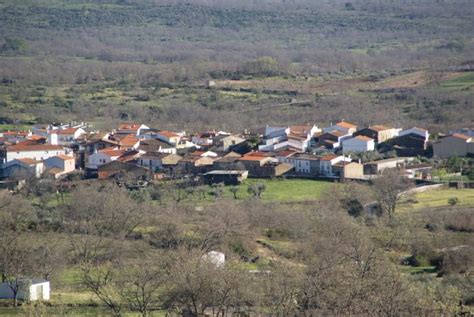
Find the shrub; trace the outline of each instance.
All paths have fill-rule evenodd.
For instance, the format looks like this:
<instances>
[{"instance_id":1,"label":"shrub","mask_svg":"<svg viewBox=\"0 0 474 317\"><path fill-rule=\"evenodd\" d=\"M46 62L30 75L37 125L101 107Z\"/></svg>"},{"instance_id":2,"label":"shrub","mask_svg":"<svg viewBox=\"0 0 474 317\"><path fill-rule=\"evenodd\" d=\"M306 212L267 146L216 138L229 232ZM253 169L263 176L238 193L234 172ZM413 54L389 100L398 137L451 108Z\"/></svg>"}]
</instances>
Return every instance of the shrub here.
<instances>
[{"instance_id":1,"label":"shrub","mask_svg":"<svg viewBox=\"0 0 474 317\"><path fill-rule=\"evenodd\" d=\"M452 197L448 199L448 201L449 205L454 206L456 205L460 202L459 198L455 197Z\"/></svg>"}]
</instances>

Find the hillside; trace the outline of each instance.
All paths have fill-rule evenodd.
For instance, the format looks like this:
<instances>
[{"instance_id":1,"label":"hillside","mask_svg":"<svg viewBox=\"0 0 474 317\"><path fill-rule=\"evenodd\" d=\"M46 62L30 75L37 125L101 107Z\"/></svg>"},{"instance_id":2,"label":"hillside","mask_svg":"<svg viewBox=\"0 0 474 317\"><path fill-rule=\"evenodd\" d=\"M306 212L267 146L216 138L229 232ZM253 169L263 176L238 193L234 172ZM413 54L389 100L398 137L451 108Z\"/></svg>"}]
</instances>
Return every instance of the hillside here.
<instances>
[{"instance_id":1,"label":"hillside","mask_svg":"<svg viewBox=\"0 0 474 317\"><path fill-rule=\"evenodd\" d=\"M472 5L467 1L417 3L393 2L384 5L378 1L355 1L348 4L342 1L296 1L289 3L272 0L256 4L252 2L166 1L32 1L0 2L1 33L0 86L2 123L24 125L54 121L85 120L108 126L123 119L154 122L162 125L198 129L212 126L235 130L243 129L242 121L255 128L268 123L283 124L313 120L318 123L328 123L346 117L363 125L377 122L422 124L436 130L469 124L473 107L466 107L472 100L472 78L467 76L465 85L451 85L450 80L463 76L458 71L472 68L473 36ZM206 89L206 80L215 80L218 84L215 89ZM303 101L303 107L287 105L292 101Z\"/></svg>"}]
</instances>

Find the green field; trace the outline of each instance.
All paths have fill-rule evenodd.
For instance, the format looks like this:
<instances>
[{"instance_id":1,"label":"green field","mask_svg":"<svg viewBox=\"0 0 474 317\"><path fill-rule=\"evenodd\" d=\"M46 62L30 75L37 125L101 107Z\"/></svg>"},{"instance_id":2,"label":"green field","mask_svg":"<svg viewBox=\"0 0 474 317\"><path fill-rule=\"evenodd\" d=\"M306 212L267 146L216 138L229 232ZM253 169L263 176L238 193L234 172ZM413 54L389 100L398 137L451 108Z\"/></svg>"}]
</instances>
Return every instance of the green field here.
<instances>
[{"instance_id":1,"label":"green field","mask_svg":"<svg viewBox=\"0 0 474 317\"><path fill-rule=\"evenodd\" d=\"M279 179L249 179L239 186L239 190L237 194L237 199L244 199L252 197L247 191L249 185L256 184L261 184L265 185L265 190L261 196L262 200L267 201L274 201L287 202L296 201L315 200L320 198L324 192L325 192L332 186L339 186L336 184L331 182L314 180L301 180L293 179L289 180ZM226 188L226 196L232 197L228 187Z\"/></svg>"},{"instance_id":2,"label":"green field","mask_svg":"<svg viewBox=\"0 0 474 317\"><path fill-rule=\"evenodd\" d=\"M446 81L441 84L441 87L448 89L457 90L466 90L471 89L474 85L474 73L466 73L468 74L464 75Z\"/></svg>"},{"instance_id":3,"label":"green field","mask_svg":"<svg viewBox=\"0 0 474 317\"><path fill-rule=\"evenodd\" d=\"M414 209L416 210L428 208L433 208L449 206L448 200L453 197L457 197L459 200L458 206L474 206L474 190L466 189L462 190L454 189L442 189L440 190L434 190L416 194L414 196L410 197L403 198L399 205L398 209L401 211L409 211Z\"/></svg>"}]
</instances>

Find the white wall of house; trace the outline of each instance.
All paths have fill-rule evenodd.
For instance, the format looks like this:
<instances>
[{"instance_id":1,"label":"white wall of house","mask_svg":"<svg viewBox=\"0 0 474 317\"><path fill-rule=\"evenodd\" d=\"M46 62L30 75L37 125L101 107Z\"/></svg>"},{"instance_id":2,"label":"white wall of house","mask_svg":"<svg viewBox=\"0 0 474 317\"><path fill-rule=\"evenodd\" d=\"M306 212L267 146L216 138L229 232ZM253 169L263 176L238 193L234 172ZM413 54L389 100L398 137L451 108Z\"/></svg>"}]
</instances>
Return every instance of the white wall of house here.
<instances>
[{"instance_id":1,"label":"white wall of house","mask_svg":"<svg viewBox=\"0 0 474 317\"><path fill-rule=\"evenodd\" d=\"M176 154L177 152L177 148L166 148L160 147L158 151L160 153L172 154Z\"/></svg>"},{"instance_id":2,"label":"white wall of house","mask_svg":"<svg viewBox=\"0 0 474 317\"><path fill-rule=\"evenodd\" d=\"M402 136L410 134L415 134L421 136L425 138L425 142L427 142L429 138L429 133L427 130L414 127L412 128L400 131L398 135L398 136Z\"/></svg>"},{"instance_id":3,"label":"white wall of house","mask_svg":"<svg viewBox=\"0 0 474 317\"><path fill-rule=\"evenodd\" d=\"M28 158L40 161L42 161L51 157L57 156L60 155L65 155L65 150L63 149L59 149L55 150L51 150L29 151L18 151L20 152L12 151L7 151L6 154L6 162L8 162L15 159Z\"/></svg>"},{"instance_id":4,"label":"white wall of house","mask_svg":"<svg viewBox=\"0 0 474 317\"><path fill-rule=\"evenodd\" d=\"M48 133L47 136L47 143L53 145L57 145L59 144L59 140L58 135L57 133Z\"/></svg>"},{"instance_id":5,"label":"white wall of house","mask_svg":"<svg viewBox=\"0 0 474 317\"><path fill-rule=\"evenodd\" d=\"M334 131L338 131L351 135L356 132L356 128L348 128L337 125L331 125L331 126L324 128L323 127L323 132L326 133Z\"/></svg>"},{"instance_id":6,"label":"white wall of house","mask_svg":"<svg viewBox=\"0 0 474 317\"><path fill-rule=\"evenodd\" d=\"M88 162L86 167L92 169L97 169L98 167L108 163L117 159L120 156L111 156L104 153L99 152L93 154L88 157Z\"/></svg>"},{"instance_id":7,"label":"white wall of house","mask_svg":"<svg viewBox=\"0 0 474 317\"><path fill-rule=\"evenodd\" d=\"M273 127L267 126L265 130L264 138L267 139L277 138L288 135L290 133L290 129L287 127Z\"/></svg>"},{"instance_id":8,"label":"white wall of house","mask_svg":"<svg viewBox=\"0 0 474 317\"><path fill-rule=\"evenodd\" d=\"M343 161L347 162L351 162L351 157L338 156L331 160L321 160L320 163L320 174L321 174L325 176L334 176L334 171L333 173L332 167L333 165Z\"/></svg>"},{"instance_id":9,"label":"white wall of house","mask_svg":"<svg viewBox=\"0 0 474 317\"><path fill-rule=\"evenodd\" d=\"M24 287L20 286L20 290L17 295L17 298L21 300L32 301L50 300L50 282L44 281L45 282L31 283L27 283ZM14 294L9 284L7 283L0 283L0 299L14 299Z\"/></svg>"},{"instance_id":10,"label":"white wall of house","mask_svg":"<svg viewBox=\"0 0 474 317\"><path fill-rule=\"evenodd\" d=\"M161 169L162 167L162 163L161 159L155 158L153 158L141 157L138 161L139 164L145 167L147 167L153 170L158 169L156 168Z\"/></svg>"},{"instance_id":11,"label":"white wall of house","mask_svg":"<svg viewBox=\"0 0 474 317\"><path fill-rule=\"evenodd\" d=\"M311 172L310 167L310 160L305 159L293 158L292 159L291 157L287 159L287 163L289 163L293 165L295 169L296 172L301 173L307 173L309 174Z\"/></svg>"},{"instance_id":12,"label":"white wall of house","mask_svg":"<svg viewBox=\"0 0 474 317\"><path fill-rule=\"evenodd\" d=\"M44 161L45 165L49 168L55 167L61 169L66 173L67 173L71 172L75 170L75 160L76 159L72 158L68 160L65 160L55 156L47 159Z\"/></svg>"},{"instance_id":13,"label":"white wall of house","mask_svg":"<svg viewBox=\"0 0 474 317\"><path fill-rule=\"evenodd\" d=\"M345 153L350 152L361 152L374 151L375 147L375 141L373 140L367 141L358 139L356 136L355 138L353 138L347 139L342 141L343 152Z\"/></svg>"},{"instance_id":14,"label":"white wall of house","mask_svg":"<svg viewBox=\"0 0 474 317\"><path fill-rule=\"evenodd\" d=\"M433 153L434 157L443 158L448 158L454 156L465 156L469 153L471 153L473 147L472 144L474 140L472 138L466 139L460 138L453 136L449 136L442 138L433 144Z\"/></svg>"},{"instance_id":15,"label":"white wall of house","mask_svg":"<svg viewBox=\"0 0 474 317\"><path fill-rule=\"evenodd\" d=\"M212 145L213 143L213 142L212 138L205 137L203 138L199 136L193 136L191 140L192 142L193 143L197 145Z\"/></svg>"},{"instance_id":16,"label":"white wall of house","mask_svg":"<svg viewBox=\"0 0 474 317\"><path fill-rule=\"evenodd\" d=\"M28 164L17 159L10 161L2 166L2 177L10 178L18 176L22 176L33 175L38 178L41 176L44 171L44 163L40 162L36 164Z\"/></svg>"},{"instance_id":17,"label":"white wall of house","mask_svg":"<svg viewBox=\"0 0 474 317\"><path fill-rule=\"evenodd\" d=\"M71 143L82 135L86 133L82 128L78 128L74 133L70 134L57 134L57 144L62 145L66 145Z\"/></svg>"}]
</instances>

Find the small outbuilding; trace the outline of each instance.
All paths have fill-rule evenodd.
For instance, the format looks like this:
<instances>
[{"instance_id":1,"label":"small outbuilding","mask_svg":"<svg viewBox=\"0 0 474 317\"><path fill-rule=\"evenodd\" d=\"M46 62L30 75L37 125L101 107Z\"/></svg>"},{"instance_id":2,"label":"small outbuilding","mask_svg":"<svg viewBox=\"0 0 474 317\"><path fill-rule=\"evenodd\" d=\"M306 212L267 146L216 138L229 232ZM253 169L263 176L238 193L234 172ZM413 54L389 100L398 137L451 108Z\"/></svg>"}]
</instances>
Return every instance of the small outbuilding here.
<instances>
[{"instance_id":1,"label":"small outbuilding","mask_svg":"<svg viewBox=\"0 0 474 317\"><path fill-rule=\"evenodd\" d=\"M203 177L206 184L224 183L226 185L237 185L242 183L248 176L248 170L215 170L204 174Z\"/></svg>"},{"instance_id":2,"label":"small outbuilding","mask_svg":"<svg viewBox=\"0 0 474 317\"><path fill-rule=\"evenodd\" d=\"M28 279L24 279L17 282L19 284L12 284L13 282L8 282L0 283L0 299L15 299L15 294L14 290L17 289L18 291L16 295L18 300L31 301L46 301L50 300L50 282L45 280Z\"/></svg>"},{"instance_id":3,"label":"small outbuilding","mask_svg":"<svg viewBox=\"0 0 474 317\"><path fill-rule=\"evenodd\" d=\"M226 261L225 255L224 253L215 251L210 251L203 256L203 260L204 259L215 265L217 267L223 267L225 264L225 259Z\"/></svg>"}]
</instances>

